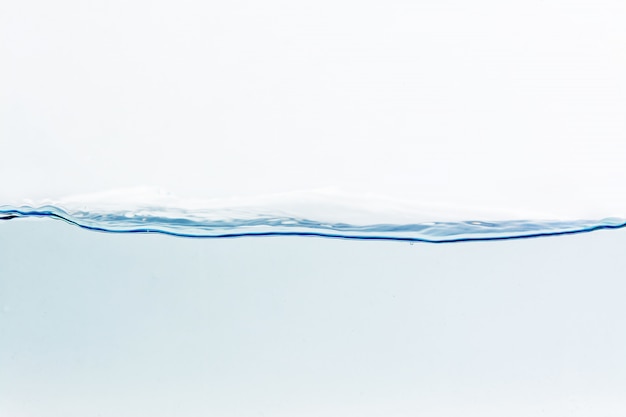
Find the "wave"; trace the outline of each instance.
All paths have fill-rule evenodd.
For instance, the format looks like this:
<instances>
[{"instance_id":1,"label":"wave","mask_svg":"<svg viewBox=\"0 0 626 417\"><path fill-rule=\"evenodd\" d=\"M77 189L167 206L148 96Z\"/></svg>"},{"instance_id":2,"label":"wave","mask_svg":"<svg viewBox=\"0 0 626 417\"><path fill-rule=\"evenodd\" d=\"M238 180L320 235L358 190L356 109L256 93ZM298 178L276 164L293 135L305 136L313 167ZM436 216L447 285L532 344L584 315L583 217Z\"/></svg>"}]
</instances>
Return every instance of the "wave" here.
<instances>
[{"instance_id":1,"label":"wave","mask_svg":"<svg viewBox=\"0 0 626 417\"><path fill-rule=\"evenodd\" d=\"M353 224L346 222L331 222L285 215L274 215L261 211L221 210L189 211L164 207L154 207L137 210L69 210L53 205L37 206L0 206L0 220L10 220L22 218L47 218L61 220L87 230L116 233L155 233L188 238L228 238L252 236L312 236L330 238L370 240L384 240L438 243L517 239L583 233L606 229L617 229L626 227L626 220L619 218L607 218L600 220L504 220L490 221L476 220L454 221L435 221L408 223Z\"/></svg>"}]
</instances>

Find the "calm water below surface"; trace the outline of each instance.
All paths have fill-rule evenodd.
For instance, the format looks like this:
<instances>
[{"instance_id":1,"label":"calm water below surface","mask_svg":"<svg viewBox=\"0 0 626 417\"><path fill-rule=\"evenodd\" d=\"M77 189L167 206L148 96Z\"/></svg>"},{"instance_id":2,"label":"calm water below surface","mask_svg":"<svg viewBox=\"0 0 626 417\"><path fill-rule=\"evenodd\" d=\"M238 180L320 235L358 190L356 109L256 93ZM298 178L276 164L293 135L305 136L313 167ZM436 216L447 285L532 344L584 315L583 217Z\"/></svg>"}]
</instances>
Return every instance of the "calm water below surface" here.
<instances>
[{"instance_id":1,"label":"calm water below surface","mask_svg":"<svg viewBox=\"0 0 626 417\"><path fill-rule=\"evenodd\" d=\"M537 239L435 245L290 237L199 240L147 234L119 235L85 231L55 220L17 220L0 222L0 415L21 417L250 416L525 416L529 415L622 416L626 413L626 302L626 230L601 231L588 234Z\"/></svg>"}]
</instances>

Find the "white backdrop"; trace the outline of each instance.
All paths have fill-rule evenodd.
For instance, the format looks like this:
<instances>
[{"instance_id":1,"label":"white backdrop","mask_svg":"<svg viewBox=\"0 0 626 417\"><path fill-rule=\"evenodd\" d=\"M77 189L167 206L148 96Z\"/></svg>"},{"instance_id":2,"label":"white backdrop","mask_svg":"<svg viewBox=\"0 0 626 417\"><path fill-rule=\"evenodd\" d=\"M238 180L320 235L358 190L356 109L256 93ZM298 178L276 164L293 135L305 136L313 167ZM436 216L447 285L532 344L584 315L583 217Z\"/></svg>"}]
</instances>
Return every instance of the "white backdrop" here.
<instances>
[{"instance_id":1,"label":"white backdrop","mask_svg":"<svg viewBox=\"0 0 626 417\"><path fill-rule=\"evenodd\" d=\"M381 211L397 210L396 198L423 207L447 206L450 217L466 221L473 206L514 210L521 217L547 212L560 216L626 216L626 4L623 0L431 1L96 1L0 1L0 204L77 195L59 200L80 207L91 202L136 205L147 199L202 209L206 198L240 196L227 201L245 201L257 194L283 193L269 203L338 219L338 208L346 208L346 222L358 222L354 206L371 208L370 193L391 197ZM59 416L353 416L624 416L626 391L624 275L624 230L545 239L441 245L284 238L198 240L141 234L125 235L88 232L60 222L10 219L0 226L0 416ZM301 190L334 186L330 205L316 205ZM145 193L145 185L174 193Z\"/></svg>"},{"instance_id":2,"label":"white backdrop","mask_svg":"<svg viewBox=\"0 0 626 417\"><path fill-rule=\"evenodd\" d=\"M203 197L260 194L331 186L354 192L372 192L422 202L445 202L453 205L545 209L569 215L625 216L626 176L626 3L620 0L499 2L495 1L227 1L59 1L3 2L0 6L0 177L0 203L146 185L160 187L182 196Z\"/></svg>"}]
</instances>

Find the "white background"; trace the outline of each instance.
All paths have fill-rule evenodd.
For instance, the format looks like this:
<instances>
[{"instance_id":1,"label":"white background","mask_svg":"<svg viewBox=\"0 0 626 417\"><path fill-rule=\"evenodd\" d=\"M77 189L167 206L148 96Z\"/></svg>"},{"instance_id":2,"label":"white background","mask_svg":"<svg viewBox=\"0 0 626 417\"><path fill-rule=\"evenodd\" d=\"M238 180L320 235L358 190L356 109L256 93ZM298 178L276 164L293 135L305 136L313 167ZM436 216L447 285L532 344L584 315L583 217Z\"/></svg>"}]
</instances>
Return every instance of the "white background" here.
<instances>
[{"instance_id":1,"label":"white background","mask_svg":"<svg viewBox=\"0 0 626 417\"><path fill-rule=\"evenodd\" d=\"M386 194L422 203L447 202L463 213L469 206L550 209L559 215L626 215L626 5L624 1L315 1L193 2L0 1L0 203L146 185L193 197L245 195L334 186L353 192ZM10 220L0 223L0 415L21 417L78 416L460 416L624 416L626 383L623 230L544 239L450 245L421 245L294 238L211 240L174 239L166 236L98 234L53 221Z\"/></svg>"},{"instance_id":2,"label":"white background","mask_svg":"<svg viewBox=\"0 0 626 417\"><path fill-rule=\"evenodd\" d=\"M623 216L626 212L626 75L626 3L620 0L580 1L318 1L131 1L4 1L0 7L0 203L135 186L158 186L183 196L213 197L278 192L332 186L355 192L367 191L423 202L443 202L457 205L545 209L561 214Z\"/></svg>"}]
</instances>

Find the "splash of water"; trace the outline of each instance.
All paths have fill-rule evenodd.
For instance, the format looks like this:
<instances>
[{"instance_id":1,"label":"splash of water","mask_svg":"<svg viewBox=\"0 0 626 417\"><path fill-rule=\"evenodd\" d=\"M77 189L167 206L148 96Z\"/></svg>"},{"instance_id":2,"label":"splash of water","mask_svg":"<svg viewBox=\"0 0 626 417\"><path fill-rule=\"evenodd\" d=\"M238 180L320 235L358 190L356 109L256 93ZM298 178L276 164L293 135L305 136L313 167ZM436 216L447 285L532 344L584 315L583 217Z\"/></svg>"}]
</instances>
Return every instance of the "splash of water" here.
<instances>
[{"instance_id":1,"label":"splash of water","mask_svg":"<svg viewBox=\"0 0 626 417\"><path fill-rule=\"evenodd\" d=\"M474 212L466 210L456 215L448 208L430 206L410 207L401 202L364 197L358 198L329 193L294 193L268 196L251 200L239 199L205 200L182 200L161 191L138 189L122 192L93 194L73 197L38 205L0 205L0 220L34 217L57 219L89 230L119 233L158 233L182 237L209 238L291 235L351 239L414 241L438 243L485 240L501 240L581 233L604 229L617 229L626 227L626 220L621 218L549 220L525 219L514 213Z\"/></svg>"}]
</instances>

